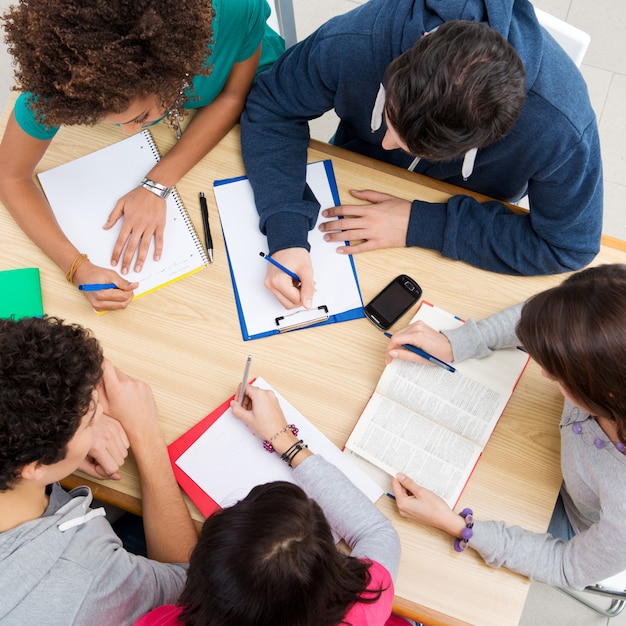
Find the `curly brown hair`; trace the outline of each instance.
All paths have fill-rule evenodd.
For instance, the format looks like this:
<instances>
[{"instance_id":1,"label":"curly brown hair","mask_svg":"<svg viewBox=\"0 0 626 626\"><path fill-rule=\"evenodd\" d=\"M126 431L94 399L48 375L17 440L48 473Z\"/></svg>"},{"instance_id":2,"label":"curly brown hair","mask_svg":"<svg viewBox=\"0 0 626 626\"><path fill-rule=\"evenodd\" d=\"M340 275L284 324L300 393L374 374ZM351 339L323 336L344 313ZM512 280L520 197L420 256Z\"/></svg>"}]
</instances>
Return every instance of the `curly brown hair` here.
<instances>
[{"instance_id":1,"label":"curly brown hair","mask_svg":"<svg viewBox=\"0 0 626 626\"><path fill-rule=\"evenodd\" d=\"M183 85L195 75L210 73L207 47L213 39L212 22L214 13L211 0L36 0L22 0L3 15L8 49L18 63L15 73L17 90L31 92L34 96L32 105L38 121L50 125L96 124L106 113L122 113L128 109L132 100L153 93L165 108L176 100Z\"/></svg>"},{"instance_id":2,"label":"curly brown hair","mask_svg":"<svg viewBox=\"0 0 626 626\"><path fill-rule=\"evenodd\" d=\"M54 317L42 318L0 319L0 492L11 489L19 478L21 468L35 461L45 465L53 464L63 459L67 453L66 446L77 430L92 401L92 394L102 377L102 352L98 342L89 330Z\"/></svg>"}]
</instances>

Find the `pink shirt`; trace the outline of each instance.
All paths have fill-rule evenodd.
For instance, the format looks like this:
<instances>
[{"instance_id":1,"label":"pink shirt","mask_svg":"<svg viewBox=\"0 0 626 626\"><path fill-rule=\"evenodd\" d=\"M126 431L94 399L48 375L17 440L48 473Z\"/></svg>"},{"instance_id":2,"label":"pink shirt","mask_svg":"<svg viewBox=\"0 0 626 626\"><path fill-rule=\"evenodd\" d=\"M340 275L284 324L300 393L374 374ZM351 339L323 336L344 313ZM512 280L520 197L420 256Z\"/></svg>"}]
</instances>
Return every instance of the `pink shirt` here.
<instances>
[{"instance_id":1,"label":"pink shirt","mask_svg":"<svg viewBox=\"0 0 626 626\"><path fill-rule=\"evenodd\" d=\"M394 589L393 582L389 573L380 563L373 562L369 570L371 577L371 581L368 589L362 595L367 598L370 589L384 589L377 602L369 604L357 603L346 614L344 620L353 626L406 626L407 622L391 614L391 610L394 596ZM146 614L134 623L134 626L179 626L177 619L183 609L175 605L163 605Z\"/></svg>"}]
</instances>

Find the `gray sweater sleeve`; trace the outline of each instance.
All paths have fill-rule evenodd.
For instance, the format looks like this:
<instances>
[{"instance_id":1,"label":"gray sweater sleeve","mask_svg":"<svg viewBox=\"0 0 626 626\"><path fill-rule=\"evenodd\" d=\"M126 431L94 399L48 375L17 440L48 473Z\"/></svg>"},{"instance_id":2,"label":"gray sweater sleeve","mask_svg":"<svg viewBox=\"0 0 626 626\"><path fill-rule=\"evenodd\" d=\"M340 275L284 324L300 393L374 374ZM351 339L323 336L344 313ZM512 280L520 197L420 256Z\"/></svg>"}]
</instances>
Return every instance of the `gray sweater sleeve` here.
<instances>
[{"instance_id":1,"label":"gray sweater sleeve","mask_svg":"<svg viewBox=\"0 0 626 626\"><path fill-rule=\"evenodd\" d=\"M500 348L515 347L519 345L519 341L515 333L515 329L520 317L522 308L524 303L519 303L492 315L478 322L470 319L458 329L442 331L449 339L452 347L455 362L460 362L470 358L482 358L490 355L495 350Z\"/></svg>"},{"instance_id":2,"label":"gray sweater sleeve","mask_svg":"<svg viewBox=\"0 0 626 626\"><path fill-rule=\"evenodd\" d=\"M318 455L313 455L301 463L294 471L294 478L307 494L319 504L334 531L346 541L352 550L352 556L378 562L388 570L395 581L398 572L400 555L400 544L398 536L391 523L361 491L337 468Z\"/></svg>"}]
</instances>

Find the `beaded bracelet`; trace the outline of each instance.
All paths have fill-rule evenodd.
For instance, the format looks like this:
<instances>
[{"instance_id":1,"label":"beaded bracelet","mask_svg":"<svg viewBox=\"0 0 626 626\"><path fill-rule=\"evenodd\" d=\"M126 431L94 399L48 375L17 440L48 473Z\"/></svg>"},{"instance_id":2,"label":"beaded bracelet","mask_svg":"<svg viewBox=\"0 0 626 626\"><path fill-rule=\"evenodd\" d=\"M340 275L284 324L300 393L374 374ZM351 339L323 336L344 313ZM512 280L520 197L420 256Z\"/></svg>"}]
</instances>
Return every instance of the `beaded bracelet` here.
<instances>
[{"instance_id":1,"label":"beaded bracelet","mask_svg":"<svg viewBox=\"0 0 626 626\"><path fill-rule=\"evenodd\" d=\"M263 446L266 451L272 454L275 450L272 443L277 437L284 433L288 431L292 432L294 436L298 436L299 429L293 424L289 424L283 429L275 434L268 440L263 440Z\"/></svg>"},{"instance_id":2,"label":"beaded bracelet","mask_svg":"<svg viewBox=\"0 0 626 626\"><path fill-rule=\"evenodd\" d=\"M66 274L66 278L69 282L73 284L74 275L82 263L88 260L87 254L79 253L74 259L70 268Z\"/></svg>"},{"instance_id":3,"label":"beaded bracelet","mask_svg":"<svg viewBox=\"0 0 626 626\"><path fill-rule=\"evenodd\" d=\"M473 511L469 508L465 508L459 514L465 521L466 525L462 532L462 540L455 539L454 546L455 551L462 552L467 546L473 535L473 527L474 523L473 516Z\"/></svg>"},{"instance_id":4,"label":"beaded bracelet","mask_svg":"<svg viewBox=\"0 0 626 626\"><path fill-rule=\"evenodd\" d=\"M292 466L293 459L304 449L309 447L305 444L303 444L303 440L299 440L290 447L286 452L281 455L281 460L285 461L291 468Z\"/></svg>"}]
</instances>

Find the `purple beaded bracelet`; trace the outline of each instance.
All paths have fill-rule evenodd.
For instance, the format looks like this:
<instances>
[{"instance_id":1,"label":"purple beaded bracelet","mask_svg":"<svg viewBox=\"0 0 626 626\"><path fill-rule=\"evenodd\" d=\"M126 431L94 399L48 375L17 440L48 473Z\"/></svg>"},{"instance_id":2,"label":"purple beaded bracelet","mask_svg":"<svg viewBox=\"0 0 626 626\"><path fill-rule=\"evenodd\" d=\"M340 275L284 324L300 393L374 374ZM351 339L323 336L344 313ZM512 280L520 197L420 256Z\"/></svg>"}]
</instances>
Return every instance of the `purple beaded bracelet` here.
<instances>
[{"instance_id":1,"label":"purple beaded bracelet","mask_svg":"<svg viewBox=\"0 0 626 626\"><path fill-rule=\"evenodd\" d=\"M465 521L466 525L462 532L462 539L455 539L454 546L455 551L460 552L464 551L473 535L473 526L474 522L473 517L473 511L469 508L465 508L459 514Z\"/></svg>"},{"instance_id":2,"label":"purple beaded bracelet","mask_svg":"<svg viewBox=\"0 0 626 626\"><path fill-rule=\"evenodd\" d=\"M290 431L297 437L299 430L294 424L288 424L285 428L274 435L268 440L263 440L263 446L266 451L272 454L275 450L271 442L277 437L285 432Z\"/></svg>"}]
</instances>

